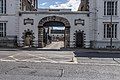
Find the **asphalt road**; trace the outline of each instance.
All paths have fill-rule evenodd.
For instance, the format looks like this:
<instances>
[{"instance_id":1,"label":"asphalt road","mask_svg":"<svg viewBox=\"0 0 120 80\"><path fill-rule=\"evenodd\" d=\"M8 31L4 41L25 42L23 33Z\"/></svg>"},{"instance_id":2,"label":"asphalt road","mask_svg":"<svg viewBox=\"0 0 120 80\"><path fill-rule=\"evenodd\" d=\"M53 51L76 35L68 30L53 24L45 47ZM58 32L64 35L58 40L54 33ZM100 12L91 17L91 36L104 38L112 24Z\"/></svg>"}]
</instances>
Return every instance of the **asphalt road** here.
<instances>
[{"instance_id":1,"label":"asphalt road","mask_svg":"<svg viewBox=\"0 0 120 80\"><path fill-rule=\"evenodd\" d=\"M57 45L56 49L59 49L61 44L58 47L58 43L53 43L52 46L48 46L41 51L42 50L38 48L38 49L31 51L33 50L15 50L5 49L0 51L0 80L120 80L120 58L116 56L120 55L119 54L119 52L114 54L110 52L108 52L104 54L104 51L89 51L85 50L73 51L66 51L52 50L54 49L55 45ZM72 60L77 58L77 63ZM73 54L75 53L76 58L73 58ZM52 47L53 45L54 47Z\"/></svg>"},{"instance_id":2,"label":"asphalt road","mask_svg":"<svg viewBox=\"0 0 120 80\"><path fill-rule=\"evenodd\" d=\"M59 64L43 63L23 62L0 62L0 80L119 80L120 78L120 65L102 65L98 64L100 65L90 64Z\"/></svg>"},{"instance_id":3,"label":"asphalt road","mask_svg":"<svg viewBox=\"0 0 120 80\"><path fill-rule=\"evenodd\" d=\"M14 62L18 61L16 62L41 62L56 63L74 63L72 60L73 56L73 52L71 51L28 51L20 50L18 51L0 51L0 61L5 61Z\"/></svg>"}]
</instances>

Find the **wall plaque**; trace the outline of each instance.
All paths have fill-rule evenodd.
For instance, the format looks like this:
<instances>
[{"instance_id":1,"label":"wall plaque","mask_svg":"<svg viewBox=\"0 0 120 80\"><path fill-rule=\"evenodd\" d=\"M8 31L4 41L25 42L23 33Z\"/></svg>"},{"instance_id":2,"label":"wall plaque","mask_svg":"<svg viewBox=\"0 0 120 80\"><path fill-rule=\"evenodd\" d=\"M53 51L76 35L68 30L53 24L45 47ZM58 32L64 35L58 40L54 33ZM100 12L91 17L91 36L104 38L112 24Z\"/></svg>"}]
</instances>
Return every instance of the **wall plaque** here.
<instances>
[{"instance_id":1,"label":"wall plaque","mask_svg":"<svg viewBox=\"0 0 120 80\"><path fill-rule=\"evenodd\" d=\"M85 21L82 19L75 19L74 23L75 25L80 24L82 24L84 27Z\"/></svg>"},{"instance_id":2,"label":"wall plaque","mask_svg":"<svg viewBox=\"0 0 120 80\"><path fill-rule=\"evenodd\" d=\"M29 24L33 25L34 21L33 19L27 18L28 19L24 19L24 25Z\"/></svg>"}]
</instances>

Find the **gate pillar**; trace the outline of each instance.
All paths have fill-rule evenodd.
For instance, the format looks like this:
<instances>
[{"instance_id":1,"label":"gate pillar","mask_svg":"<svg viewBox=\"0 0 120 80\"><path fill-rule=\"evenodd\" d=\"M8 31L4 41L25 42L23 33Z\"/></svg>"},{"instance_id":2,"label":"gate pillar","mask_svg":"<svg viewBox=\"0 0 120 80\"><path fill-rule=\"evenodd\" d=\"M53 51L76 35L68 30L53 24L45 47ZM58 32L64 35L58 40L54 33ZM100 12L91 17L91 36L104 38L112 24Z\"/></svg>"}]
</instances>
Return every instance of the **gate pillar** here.
<instances>
[{"instance_id":1,"label":"gate pillar","mask_svg":"<svg viewBox=\"0 0 120 80\"><path fill-rule=\"evenodd\" d=\"M43 48L44 47L43 38L43 31L44 31L43 27L39 27L38 30L38 47Z\"/></svg>"},{"instance_id":2,"label":"gate pillar","mask_svg":"<svg viewBox=\"0 0 120 80\"><path fill-rule=\"evenodd\" d=\"M64 38L64 46L65 48L70 47L70 28L66 27L65 29Z\"/></svg>"}]
</instances>

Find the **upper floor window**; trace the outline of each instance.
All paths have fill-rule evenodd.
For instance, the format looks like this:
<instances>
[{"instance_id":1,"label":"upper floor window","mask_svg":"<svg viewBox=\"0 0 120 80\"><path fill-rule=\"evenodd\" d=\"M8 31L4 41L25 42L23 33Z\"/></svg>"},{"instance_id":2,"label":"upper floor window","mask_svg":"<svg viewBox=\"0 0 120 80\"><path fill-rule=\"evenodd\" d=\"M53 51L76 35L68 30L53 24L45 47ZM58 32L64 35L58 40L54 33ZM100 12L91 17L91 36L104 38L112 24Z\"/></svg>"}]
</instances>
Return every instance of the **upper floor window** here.
<instances>
[{"instance_id":1,"label":"upper floor window","mask_svg":"<svg viewBox=\"0 0 120 80\"><path fill-rule=\"evenodd\" d=\"M5 14L6 12L6 0L0 0L0 13Z\"/></svg>"},{"instance_id":2,"label":"upper floor window","mask_svg":"<svg viewBox=\"0 0 120 80\"><path fill-rule=\"evenodd\" d=\"M6 36L6 23L0 23L0 37L2 37Z\"/></svg>"},{"instance_id":3,"label":"upper floor window","mask_svg":"<svg viewBox=\"0 0 120 80\"><path fill-rule=\"evenodd\" d=\"M117 15L117 3L119 2L115 1L104 1L104 15Z\"/></svg>"},{"instance_id":4,"label":"upper floor window","mask_svg":"<svg viewBox=\"0 0 120 80\"><path fill-rule=\"evenodd\" d=\"M117 23L112 23L112 28L109 23L104 23L104 38L111 38L112 35L112 38L117 38Z\"/></svg>"}]
</instances>

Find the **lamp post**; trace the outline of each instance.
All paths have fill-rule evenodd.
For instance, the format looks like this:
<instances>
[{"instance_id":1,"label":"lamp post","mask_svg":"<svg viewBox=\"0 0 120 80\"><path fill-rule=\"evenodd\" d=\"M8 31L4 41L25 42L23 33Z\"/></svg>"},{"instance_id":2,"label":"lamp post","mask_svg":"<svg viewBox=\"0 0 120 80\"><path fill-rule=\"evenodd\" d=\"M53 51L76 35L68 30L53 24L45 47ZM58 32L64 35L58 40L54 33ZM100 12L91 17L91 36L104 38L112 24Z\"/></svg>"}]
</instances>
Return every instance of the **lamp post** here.
<instances>
[{"instance_id":1,"label":"lamp post","mask_svg":"<svg viewBox=\"0 0 120 80\"><path fill-rule=\"evenodd\" d=\"M112 49L112 36L113 38L112 31L113 33L112 26L112 0L111 1L111 11L110 24L111 31L110 40L110 49Z\"/></svg>"}]
</instances>

